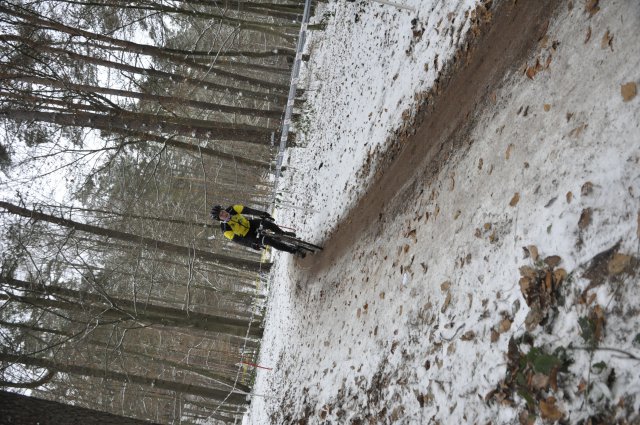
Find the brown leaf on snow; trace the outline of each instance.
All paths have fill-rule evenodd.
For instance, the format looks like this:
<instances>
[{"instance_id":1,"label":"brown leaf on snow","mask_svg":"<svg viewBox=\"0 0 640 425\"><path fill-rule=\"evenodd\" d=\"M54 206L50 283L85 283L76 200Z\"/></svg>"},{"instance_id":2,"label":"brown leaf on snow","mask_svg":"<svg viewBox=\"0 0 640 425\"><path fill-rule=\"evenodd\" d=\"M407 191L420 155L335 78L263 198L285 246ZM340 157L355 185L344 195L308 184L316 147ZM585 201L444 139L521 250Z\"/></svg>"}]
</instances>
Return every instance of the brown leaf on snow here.
<instances>
[{"instance_id":1,"label":"brown leaf on snow","mask_svg":"<svg viewBox=\"0 0 640 425\"><path fill-rule=\"evenodd\" d=\"M549 397L545 400L540 400L539 407L541 414L541 418L553 421L558 421L564 417L564 413L561 412L556 405L556 399L553 397Z\"/></svg>"},{"instance_id":2,"label":"brown leaf on snow","mask_svg":"<svg viewBox=\"0 0 640 425\"><path fill-rule=\"evenodd\" d=\"M544 259L544 263L548 265L551 269L555 268L561 261L561 257L556 255L552 255L554 256L549 256Z\"/></svg>"},{"instance_id":3,"label":"brown leaf on snow","mask_svg":"<svg viewBox=\"0 0 640 425\"><path fill-rule=\"evenodd\" d=\"M585 229L591 224L592 212L591 208L584 208L582 212L580 218L578 222L578 226L580 230L584 230Z\"/></svg>"},{"instance_id":4,"label":"brown leaf on snow","mask_svg":"<svg viewBox=\"0 0 640 425\"><path fill-rule=\"evenodd\" d=\"M610 275L615 275L619 274L623 272L628 268L631 263L632 257L628 255L617 253L615 253L609 262L607 266L607 270Z\"/></svg>"},{"instance_id":5,"label":"brown leaf on snow","mask_svg":"<svg viewBox=\"0 0 640 425\"><path fill-rule=\"evenodd\" d=\"M505 319L501 321L498 328L498 332L501 334L506 332L510 330L512 324L511 320L507 319Z\"/></svg>"},{"instance_id":6,"label":"brown leaf on snow","mask_svg":"<svg viewBox=\"0 0 640 425\"><path fill-rule=\"evenodd\" d=\"M550 111L551 107L551 105L549 104L544 104L543 107L544 111L546 112Z\"/></svg>"},{"instance_id":7,"label":"brown leaf on snow","mask_svg":"<svg viewBox=\"0 0 640 425\"><path fill-rule=\"evenodd\" d=\"M513 207L519 202L520 196L518 192L516 192L512 198L509 204L512 208Z\"/></svg>"},{"instance_id":8,"label":"brown leaf on snow","mask_svg":"<svg viewBox=\"0 0 640 425\"><path fill-rule=\"evenodd\" d=\"M532 376L530 385L535 389L538 390L542 389L546 389L549 385L550 380L549 376L545 375L541 373L537 373Z\"/></svg>"},{"instance_id":9,"label":"brown leaf on snow","mask_svg":"<svg viewBox=\"0 0 640 425\"><path fill-rule=\"evenodd\" d=\"M511 153L514 147L514 145L513 144L509 144L506 150L505 155L505 159L508 160L509 160Z\"/></svg>"},{"instance_id":10,"label":"brown leaf on snow","mask_svg":"<svg viewBox=\"0 0 640 425\"><path fill-rule=\"evenodd\" d=\"M529 266L523 266L519 268L520 274L523 277L534 279L537 275L537 271L533 268Z\"/></svg>"},{"instance_id":11,"label":"brown leaf on snow","mask_svg":"<svg viewBox=\"0 0 640 425\"><path fill-rule=\"evenodd\" d=\"M444 292L449 290L451 286L451 282L450 281L446 281L441 284L441 291Z\"/></svg>"},{"instance_id":12,"label":"brown leaf on snow","mask_svg":"<svg viewBox=\"0 0 640 425\"><path fill-rule=\"evenodd\" d=\"M444 313L449 305L451 301L452 296L450 292L448 292L442 307L441 309L441 313Z\"/></svg>"},{"instance_id":13,"label":"brown leaf on snow","mask_svg":"<svg viewBox=\"0 0 640 425\"><path fill-rule=\"evenodd\" d=\"M584 42L586 44L590 39L592 34L592 30L590 26L589 26L587 30L587 31Z\"/></svg>"},{"instance_id":14,"label":"brown leaf on snow","mask_svg":"<svg viewBox=\"0 0 640 425\"><path fill-rule=\"evenodd\" d=\"M589 125L585 124L581 124L569 132L569 136L578 138L587 127Z\"/></svg>"},{"instance_id":15,"label":"brown leaf on snow","mask_svg":"<svg viewBox=\"0 0 640 425\"><path fill-rule=\"evenodd\" d=\"M556 285L558 285L567 278L568 274L566 270L562 268L557 269L553 271L553 276L554 280L556 283Z\"/></svg>"},{"instance_id":16,"label":"brown leaf on snow","mask_svg":"<svg viewBox=\"0 0 640 425\"><path fill-rule=\"evenodd\" d=\"M581 188L581 195L583 196L587 196L593 193L593 183L589 181L586 181Z\"/></svg>"},{"instance_id":17,"label":"brown leaf on snow","mask_svg":"<svg viewBox=\"0 0 640 425\"><path fill-rule=\"evenodd\" d=\"M460 339L463 341L469 341L474 340L476 336L474 331L470 330L463 334Z\"/></svg>"},{"instance_id":18,"label":"brown leaf on snow","mask_svg":"<svg viewBox=\"0 0 640 425\"><path fill-rule=\"evenodd\" d=\"M529 245L527 248L529 252L531 257L534 262L538 260L539 253L538 252L538 248L534 245Z\"/></svg>"},{"instance_id":19,"label":"brown leaf on snow","mask_svg":"<svg viewBox=\"0 0 640 425\"><path fill-rule=\"evenodd\" d=\"M586 392L585 391L587 387L587 383L583 378L578 385L577 388L578 393L580 394L584 392Z\"/></svg>"},{"instance_id":20,"label":"brown leaf on snow","mask_svg":"<svg viewBox=\"0 0 640 425\"><path fill-rule=\"evenodd\" d=\"M610 46L613 51L612 42L614 37L613 34L611 34L609 30L607 30L604 35L601 41L601 48L604 49Z\"/></svg>"},{"instance_id":21,"label":"brown leaf on snow","mask_svg":"<svg viewBox=\"0 0 640 425\"><path fill-rule=\"evenodd\" d=\"M623 84L621 87L621 93L624 102L628 102L632 100L637 94L637 86L635 82L628 82L630 83Z\"/></svg>"},{"instance_id":22,"label":"brown leaf on snow","mask_svg":"<svg viewBox=\"0 0 640 425\"><path fill-rule=\"evenodd\" d=\"M522 293L527 294L530 290L533 282L532 278L526 277L522 277L519 281L520 288Z\"/></svg>"},{"instance_id":23,"label":"brown leaf on snow","mask_svg":"<svg viewBox=\"0 0 640 425\"><path fill-rule=\"evenodd\" d=\"M533 80L538 71L537 70L535 66L532 66L527 68L525 73L528 78L532 80Z\"/></svg>"},{"instance_id":24,"label":"brown leaf on snow","mask_svg":"<svg viewBox=\"0 0 640 425\"><path fill-rule=\"evenodd\" d=\"M572 192L570 190L566 195L566 199L567 203L571 203L573 196Z\"/></svg>"},{"instance_id":25,"label":"brown leaf on snow","mask_svg":"<svg viewBox=\"0 0 640 425\"><path fill-rule=\"evenodd\" d=\"M586 3L585 7L585 11L589 14L589 17L591 17L597 13L600 9L598 5L599 1L600 0L590 0Z\"/></svg>"},{"instance_id":26,"label":"brown leaf on snow","mask_svg":"<svg viewBox=\"0 0 640 425\"><path fill-rule=\"evenodd\" d=\"M497 342L499 339L500 333L495 330L491 329L490 341L493 343Z\"/></svg>"}]
</instances>

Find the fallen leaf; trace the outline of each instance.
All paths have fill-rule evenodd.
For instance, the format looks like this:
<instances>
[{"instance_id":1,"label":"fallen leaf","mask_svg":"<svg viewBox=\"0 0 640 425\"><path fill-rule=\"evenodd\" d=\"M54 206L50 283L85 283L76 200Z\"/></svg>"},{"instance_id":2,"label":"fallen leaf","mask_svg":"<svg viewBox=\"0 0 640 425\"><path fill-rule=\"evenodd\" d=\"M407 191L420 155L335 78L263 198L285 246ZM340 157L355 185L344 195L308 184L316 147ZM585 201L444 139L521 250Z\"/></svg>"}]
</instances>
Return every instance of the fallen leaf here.
<instances>
[{"instance_id":1,"label":"fallen leaf","mask_svg":"<svg viewBox=\"0 0 640 425\"><path fill-rule=\"evenodd\" d=\"M441 313L444 313L449 305L452 297L450 292L448 292L442 307L441 309Z\"/></svg>"},{"instance_id":2,"label":"fallen leaf","mask_svg":"<svg viewBox=\"0 0 640 425\"><path fill-rule=\"evenodd\" d=\"M623 272L627 269L631 262L632 257L628 255L617 253L615 253L609 262L607 266L607 270L610 275L615 275L619 274Z\"/></svg>"},{"instance_id":3,"label":"fallen leaf","mask_svg":"<svg viewBox=\"0 0 640 425\"><path fill-rule=\"evenodd\" d=\"M554 281L556 282L556 286L567 278L568 274L566 270L562 268L557 268L559 269L554 270L553 275Z\"/></svg>"},{"instance_id":4,"label":"fallen leaf","mask_svg":"<svg viewBox=\"0 0 640 425\"><path fill-rule=\"evenodd\" d=\"M541 414L541 418L553 421L557 421L563 418L564 414L560 411L556 405L556 399L553 397L549 397L545 400L540 400L539 407Z\"/></svg>"},{"instance_id":5,"label":"fallen leaf","mask_svg":"<svg viewBox=\"0 0 640 425\"><path fill-rule=\"evenodd\" d=\"M591 208L584 208L582 212L580 218L578 222L578 226L580 230L584 230L585 229L590 225L591 221L592 212Z\"/></svg>"},{"instance_id":6,"label":"fallen leaf","mask_svg":"<svg viewBox=\"0 0 640 425\"><path fill-rule=\"evenodd\" d=\"M490 339L493 344L499 340L500 333L495 330L492 329Z\"/></svg>"},{"instance_id":7,"label":"fallen leaf","mask_svg":"<svg viewBox=\"0 0 640 425\"><path fill-rule=\"evenodd\" d=\"M446 281L441 284L441 291L444 292L449 290L451 286L451 282L450 281Z\"/></svg>"},{"instance_id":8,"label":"fallen leaf","mask_svg":"<svg viewBox=\"0 0 640 425\"><path fill-rule=\"evenodd\" d=\"M581 124L569 132L569 136L572 137L576 137L576 138L580 136L582 132L586 129L588 125L586 124Z\"/></svg>"},{"instance_id":9,"label":"fallen leaf","mask_svg":"<svg viewBox=\"0 0 640 425\"><path fill-rule=\"evenodd\" d=\"M474 339L475 339L476 336L474 331L470 330L463 334L460 339L463 341L470 341Z\"/></svg>"},{"instance_id":10,"label":"fallen leaf","mask_svg":"<svg viewBox=\"0 0 640 425\"><path fill-rule=\"evenodd\" d=\"M550 111L551 107L551 105L549 104L544 104L543 107L544 111L546 112Z\"/></svg>"},{"instance_id":11,"label":"fallen leaf","mask_svg":"<svg viewBox=\"0 0 640 425\"><path fill-rule=\"evenodd\" d=\"M523 266L519 268L520 274L522 277L526 277L531 279L535 279L537 276L537 271L533 268L529 266Z\"/></svg>"},{"instance_id":12,"label":"fallen leaf","mask_svg":"<svg viewBox=\"0 0 640 425\"><path fill-rule=\"evenodd\" d=\"M590 39L592 34L592 30L590 26L589 26L587 30L587 31L584 42L586 44Z\"/></svg>"},{"instance_id":13,"label":"fallen leaf","mask_svg":"<svg viewBox=\"0 0 640 425\"><path fill-rule=\"evenodd\" d=\"M583 378L578 385L577 388L578 393L583 393L586 389L587 387L587 383L584 378Z\"/></svg>"},{"instance_id":14,"label":"fallen leaf","mask_svg":"<svg viewBox=\"0 0 640 425\"><path fill-rule=\"evenodd\" d=\"M451 355L452 354L456 352L456 347L455 342L453 342L449 344L447 348L447 354Z\"/></svg>"},{"instance_id":15,"label":"fallen leaf","mask_svg":"<svg viewBox=\"0 0 640 425\"><path fill-rule=\"evenodd\" d=\"M509 204L512 208L513 207L518 203L520 198L519 193L516 192L512 198Z\"/></svg>"},{"instance_id":16,"label":"fallen leaf","mask_svg":"<svg viewBox=\"0 0 640 425\"><path fill-rule=\"evenodd\" d=\"M585 11L589 14L589 17L591 17L597 13L600 9L598 5L599 1L600 0L590 0L586 3L585 7Z\"/></svg>"},{"instance_id":17,"label":"fallen leaf","mask_svg":"<svg viewBox=\"0 0 640 425\"><path fill-rule=\"evenodd\" d=\"M567 203L571 203L573 196L572 192L570 190L568 193L567 191L566 197Z\"/></svg>"},{"instance_id":18,"label":"fallen leaf","mask_svg":"<svg viewBox=\"0 0 640 425\"><path fill-rule=\"evenodd\" d=\"M536 68L534 67L528 67L525 73L528 78L532 80L535 76L537 72Z\"/></svg>"},{"instance_id":19,"label":"fallen leaf","mask_svg":"<svg viewBox=\"0 0 640 425\"><path fill-rule=\"evenodd\" d=\"M532 376L531 381L531 385L535 390L545 389L548 387L550 380L549 376L545 375L541 373L536 373Z\"/></svg>"},{"instance_id":20,"label":"fallen leaf","mask_svg":"<svg viewBox=\"0 0 640 425\"><path fill-rule=\"evenodd\" d=\"M552 256L549 256L544 259L544 263L552 269L556 267L561 261L561 257L560 257L556 255Z\"/></svg>"},{"instance_id":21,"label":"fallen leaf","mask_svg":"<svg viewBox=\"0 0 640 425\"><path fill-rule=\"evenodd\" d=\"M593 183L589 181L586 181L581 188L581 194L582 196L586 196L590 195L593 191Z\"/></svg>"},{"instance_id":22,"label":"fallen leaf","mask_svg":"<svg viewBox=\"0 0 640 425\"><path fill-rule=\"evenodd\" d=\"M621 87L621 93L624 102L628 102L632 100L637 94L637 86L635 82L628 82L630 83L623 84Z\"/></svg>"},{"instance_id":23,"label":"fallen leaf","mask_svg":"<svg viewBox=\"0 0 640 425\"><path fill-rule=\"evenodd\" d=\"M530 254L532 259L534 262L538 260L538 257L539 255L537 247L534 245L529 245L527 248Z\"/></svg>"},{"instance_id":24,"label":"fallen leaf","mask_svg":"<svg viewBox=\"0 0 640 425\"><path fill-rule=\"evenodd\" d=\"M529 291L531 287L532 282L533 282L531 278L526 277L522 277L519 281L520 288L522 293L525 297L526 298Z\"/></svg>"},{"instance_id":25,"label":"fallen leaf","mask_svg":"<svg viewBox=\"0 0 640 425\"><path fill-rule=\"evenodd\" d=\"M501 321L499 325L498 332L501 334L506 332L510 330L512 323L509 319L505 319Z\"/></svg>"},{"instance_id":26,"label":"fallen leaf","mask_svg":"<svg viewBox=\"0 0 640 425\"><path fill-rule=\"evenodd\" d=\"M505 159L508 160L509 160L511 153L511 152L514 147L514 145L513 144L509 144L506 150L505 155Z\"/></svg>"},{"instance_id":27,"label":"fallen leaf","mask_svg":"<svg viewBox=\"0 0 640 425\"><path fill-rule=\"evenodd\" d=\"M611 47L613 51L612 45L612 41L614 37L613 34L611 34L609 30L607 30L604 35L601 41L601 48L604 49L608 47Z\"/></svg>"}]
</instances>

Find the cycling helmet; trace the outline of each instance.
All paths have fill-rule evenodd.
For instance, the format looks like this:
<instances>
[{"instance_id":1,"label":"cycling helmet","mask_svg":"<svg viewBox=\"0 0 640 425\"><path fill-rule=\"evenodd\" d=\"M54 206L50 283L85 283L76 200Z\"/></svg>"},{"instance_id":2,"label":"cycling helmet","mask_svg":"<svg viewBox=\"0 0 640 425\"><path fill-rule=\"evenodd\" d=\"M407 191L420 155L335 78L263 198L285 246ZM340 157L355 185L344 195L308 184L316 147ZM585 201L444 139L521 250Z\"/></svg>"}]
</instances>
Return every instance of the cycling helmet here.
<instances>
[{"instance_id":1,"label":"cycling helmet","mask_svg":"<svg viewBox=\"0 0 640 425\"><path fill-rule=\"evenodd\" d=\"M215 220L220 220L219 218L219 214L222 209L223 209L222 206L218 205L214 205L211 210L211 218Z\"/></svg>"}]
</instances>

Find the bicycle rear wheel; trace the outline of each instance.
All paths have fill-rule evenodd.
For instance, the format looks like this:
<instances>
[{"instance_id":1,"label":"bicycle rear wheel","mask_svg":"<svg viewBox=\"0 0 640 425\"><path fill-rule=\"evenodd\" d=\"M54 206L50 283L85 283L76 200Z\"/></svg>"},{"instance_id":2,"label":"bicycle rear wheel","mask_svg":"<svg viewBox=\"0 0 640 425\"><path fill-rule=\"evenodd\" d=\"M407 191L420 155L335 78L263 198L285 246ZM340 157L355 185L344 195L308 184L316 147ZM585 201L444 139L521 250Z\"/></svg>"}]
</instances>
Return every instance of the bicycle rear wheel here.
<instances>
[{"instance_id":1,"label":"bicycle rear wheel","mask_svg":"<svg viewBox=\"0 0 640 425\"><path fill-rule=\"evenodd\" d=\"M309 243L295 237L279 234L271 234L270 237L280 242L297 249L302 249L309 252L313 253L323 249L322 247Z\"/></svg>"},{"instance_id":2,"label":"bicycle rear wheel","mask_svg":"<svg viewBox=\"0 0 640 425\"><path fill-rule=\"evenodd\" d=\"M315 245L295 237L283 235L276 235L282 241L289 244L295 245L300 248L313 252L322 250L323 248L317 245Z\"/></svg>"}]
</instances>

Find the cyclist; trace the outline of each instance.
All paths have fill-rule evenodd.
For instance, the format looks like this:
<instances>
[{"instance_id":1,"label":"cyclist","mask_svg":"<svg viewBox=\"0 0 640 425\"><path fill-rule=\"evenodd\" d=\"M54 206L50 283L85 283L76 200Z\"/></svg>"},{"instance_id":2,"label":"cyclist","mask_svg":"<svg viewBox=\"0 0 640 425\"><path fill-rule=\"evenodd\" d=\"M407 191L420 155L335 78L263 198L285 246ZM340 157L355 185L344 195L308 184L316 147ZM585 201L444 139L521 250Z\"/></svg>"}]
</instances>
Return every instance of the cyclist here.
<instances>
[{"instance_id":1,"label":"cyclist","mask_svg":"<svg viewBox=\"0 0 640 425\"><path fill-rule=\"evenodd\" d=\"M305 258L305 254L302 250L291 247L276 240L267 235L258 237L257 232L258 228L262 223L263 228L270 230L277 234L295 237L295 233L283 231L280 227L275 224L273 218L269 213L238 204L227 207L226 209L219 205L214 205L211 210L211 219L220 221L222 230L225 237L232 241L254 249L259 250L265 245L269 245L276 249L288 252L296 255L301 258ZM244 216L250 216L255 218L248 218Z\"/></svg>"}]
</instances>

